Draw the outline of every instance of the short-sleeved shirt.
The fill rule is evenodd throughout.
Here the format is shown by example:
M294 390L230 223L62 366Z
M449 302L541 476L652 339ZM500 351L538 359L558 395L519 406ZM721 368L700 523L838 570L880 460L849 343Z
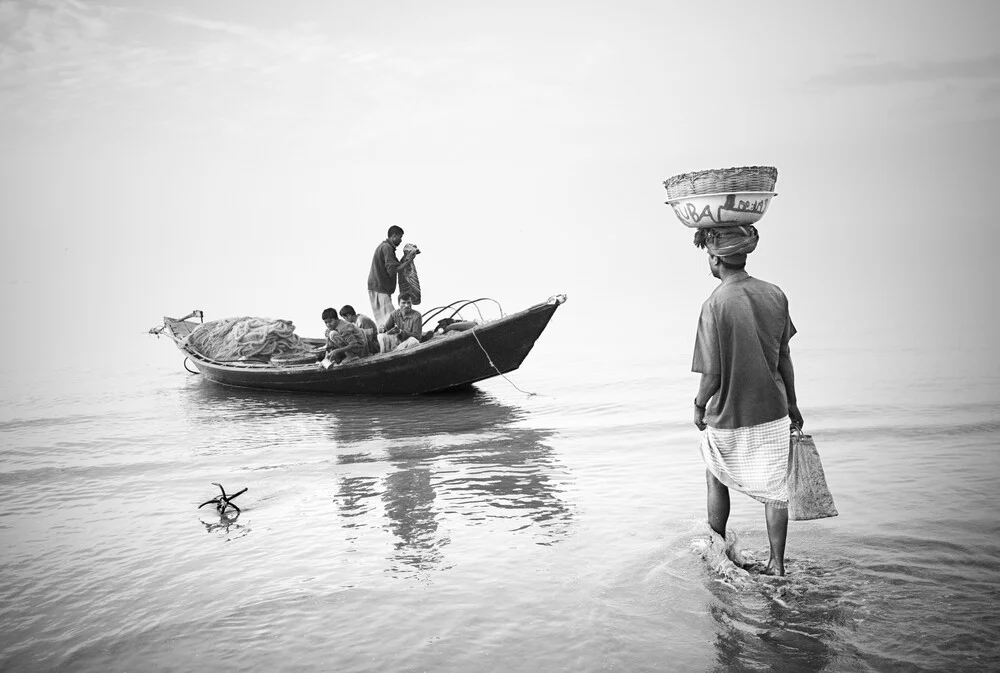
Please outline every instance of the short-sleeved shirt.
M329 344L340 348L337 337L343 342L344 346L349 346L351 352L360 357L363 357L370 354L368 343L365 333L353 324L341 319L337 324L336 328L332 330L327 330L327 339Z
M367 284L369 290L391 295L396 290L399 261L396 256L394 247L388 239L381 242L374 252Z
M789 315L787 298L778 286L752 277L743 271L725 279L702 305L695 345L692 372L719 375L721 383L719 390L708 405L705 420L708 425L721 429L733 429L757 425L779 419L788 413L787 394L778 366L781 355L789 355L789 341L796 331Z
M370 354L375 354L379 352L377 336L378 331L376 323L370 318L359 313L354 324L365 334Z

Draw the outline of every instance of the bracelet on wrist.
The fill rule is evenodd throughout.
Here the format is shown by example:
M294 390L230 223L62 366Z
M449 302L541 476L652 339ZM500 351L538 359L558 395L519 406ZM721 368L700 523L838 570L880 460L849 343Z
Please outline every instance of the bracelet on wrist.
M703 406L704 405L698 405L697 401L697 397L695 398L694 399L694 405L696 409L702 410L706 410L707 405Z

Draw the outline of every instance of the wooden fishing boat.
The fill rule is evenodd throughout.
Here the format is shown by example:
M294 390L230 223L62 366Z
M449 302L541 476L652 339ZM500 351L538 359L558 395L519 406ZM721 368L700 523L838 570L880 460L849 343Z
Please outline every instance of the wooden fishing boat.
M206 357L188 344L188 337L201 324L190 319L203 317L200 310L179 319L164 317L162 326L151 329L150 333L170 337L189 362L208 380L218 384L243 388L316 393L406 395L428 393L461 387L515 370L521 365L556 310L566 299L565 295L557 295L528 309L477 325L471 329L439 336L407 349L374 355L326 368L312 359L301 363L264 358L222 362ZM424 317L425 330L432 318L443 315L442 311L461 305L452 315L476 302L464 300L435 310ZM308 345L321 346L325 340L302 338Z

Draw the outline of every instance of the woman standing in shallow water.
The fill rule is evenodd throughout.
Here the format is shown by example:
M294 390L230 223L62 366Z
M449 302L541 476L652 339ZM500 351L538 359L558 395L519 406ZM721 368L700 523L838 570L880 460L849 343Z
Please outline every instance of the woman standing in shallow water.
M788 523L786 478L789 444L789 423L801 428L804 422L797 406L789 341L796 331L789 315L787 298L778 286L752 277L745 271L746 256L755 249L759 238L756 227L748 226L702 229L695 234L695 245L707 248L710 271L721 282L702 306L696 338L692 370L702 375L694 404L694 423L702 431L700 450L705 461L708 493L708 524L724 539L730 510L729 488L735 488L764 504L770 554L765 574L784 575L784 553Z

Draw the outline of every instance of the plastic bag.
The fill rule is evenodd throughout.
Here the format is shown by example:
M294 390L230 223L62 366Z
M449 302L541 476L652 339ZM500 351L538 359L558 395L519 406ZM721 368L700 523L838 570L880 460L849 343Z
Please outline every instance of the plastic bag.
M838 512L834 504L833 498L828 488L820 457L812 437L804 434L799 429L793 429L790 441L790 450L787 474L787 486L789 499L788 508L789 520L810 520L837 516Z
M413 306L421 304L421 289L418 274L414 263L411 263L408 267L398 272L399 293L406 293L410 294ZM408 242L404 247L404 255L413 253L415 254L420 252L418 247Z

